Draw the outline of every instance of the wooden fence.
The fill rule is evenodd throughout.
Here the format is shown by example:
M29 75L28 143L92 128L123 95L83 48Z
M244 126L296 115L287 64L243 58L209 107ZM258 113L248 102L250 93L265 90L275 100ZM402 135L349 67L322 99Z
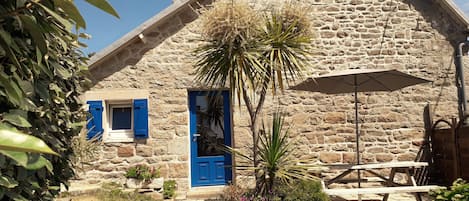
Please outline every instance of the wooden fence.
M455 179L460 178L467 180L469 180L469 127L464 125L462 121L458 122L455 118L451 121L441 120L437 121L433 124L430 141L431 141L432 157L433 160L431 177L434 183L436 183L449 186Z

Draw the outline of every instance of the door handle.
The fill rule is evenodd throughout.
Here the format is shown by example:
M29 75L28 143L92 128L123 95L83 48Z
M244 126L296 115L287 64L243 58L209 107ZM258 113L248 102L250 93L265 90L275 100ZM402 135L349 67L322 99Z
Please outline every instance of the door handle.
M196 142L197 141L197 137L202 136L198 133L194 133L193 136L193 141Z

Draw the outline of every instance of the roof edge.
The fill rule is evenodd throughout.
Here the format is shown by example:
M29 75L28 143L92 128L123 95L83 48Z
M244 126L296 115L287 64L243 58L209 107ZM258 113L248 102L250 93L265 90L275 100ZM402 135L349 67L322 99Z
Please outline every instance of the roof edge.
M88 62L89 69L94 68L94 66L102 61L106 58L113 55L114 53L123 48L129 43L137 39L140 34L152 27L161 22L186 6L197 0L179 0L173 2L170 6L165 9L149 19L131 31L126 34L122 37L92 56ZM442 7L448 11L459 21L464 24L465 30L469 32L469 19L465 15L452 0L435 0L442 5Z
M459 8L454 2L453 0L438 0L439 2L443 4L444 8L449 9L450 13L452 13L457 20L458 20L464 24L465 26L466 31L469 31L469 20L465 14Z
M180 0L178 1L173 1L173 3L165 9L149 19L144 22L123 36L119 39L115 41L91 57L88 62L89 69L92 69L94 66L113 54L114 53L123 48L129 43L138 38L139 34L140 34L171 16L173 14L182 9L187 5L195 1L196 0Z

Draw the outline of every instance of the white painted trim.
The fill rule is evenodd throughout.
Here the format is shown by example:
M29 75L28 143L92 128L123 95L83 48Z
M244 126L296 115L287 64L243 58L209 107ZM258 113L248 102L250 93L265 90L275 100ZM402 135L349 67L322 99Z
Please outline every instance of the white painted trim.
M123 103L117 104L112 102L108 102L109 108L109 116L111 121L108 122L110 122L109 125L110 132L117 133L125 133L132 132L133 134L134 122L133 120L134 116L134 111L132 103L122 104ZM113 130L112 128L113 124L112 121L114 114L113 115L114 111L113 109L118 108L127 108L130 107L131 113L131 125L130 129L125 129Z
M134 140L134 130L133 132L134 124L134 112L133 105L131 100L127 101L106 101L106 105L109 109L109 114L108 112L109 117L108 126L108 134L107 138L104 138L104 142L133 142ZM112 126L113 109L116 108L122 108L125 107L130 107L131 109L131 127L130 129L122 130L113 130L112 128L113 124Z
M133 142L134 140L133 123L133 117L134 119L133 112L134 114L133 108L132 99L129 99L125 100L104 100L105 107L106 109L106 113L102 116L106 116L106 120L105 122L103 117L103 124L106 126L104 131L105 137L103 137L103 142L105 143L118 142ZM131 129L129 130L112 130L112 118L113 112L112 108L116 108L114 107L131 107Z

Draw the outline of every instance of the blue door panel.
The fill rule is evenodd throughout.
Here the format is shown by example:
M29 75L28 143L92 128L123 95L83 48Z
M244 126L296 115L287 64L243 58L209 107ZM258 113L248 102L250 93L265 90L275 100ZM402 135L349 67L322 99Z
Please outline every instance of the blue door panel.
M207 180L209 180L209 175L208 173L210 172L209 163L205 162L200 162L202 163L198 163L198 172L199 177L198 179L202 181Z
M231 147L231 118L230 99L228 91L219 92L217 91L210 92L190 91L189 96L190 124L191 154L191 184L193 187L200 186L223 185L228 183L232 180L231 165L231 155L224 152L214 152L215 154L203 155L207 153L199 151L212 148L206 145L212 141L205 139L215 139L217 145L220 143ZM207 123L202 116L211 111L208 109L200 109L205 107L208 108L209 101L204 102L206 96L221 96L224 100L210 105L222 105L222 108L216 110L218 111L222 111L223 115L223 121L221 126L217 124L217 126L222 127L216 132L205 132L208 128L210 131L217 130L218 127L214 126L214 123ZM222 141L219 135L224 137Z
M225 178L225 162L223 161L218 161L216 162L215 163L215 180L224 180Z

